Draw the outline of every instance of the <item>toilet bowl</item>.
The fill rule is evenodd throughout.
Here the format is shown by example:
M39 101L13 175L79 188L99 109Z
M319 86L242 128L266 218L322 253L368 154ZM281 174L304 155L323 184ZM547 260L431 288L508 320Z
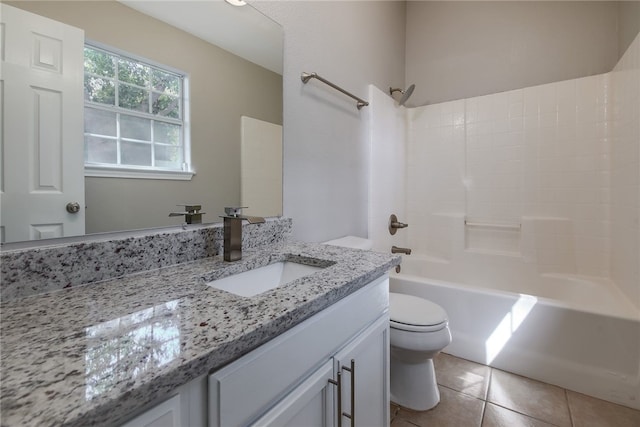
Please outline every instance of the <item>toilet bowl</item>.
M425 299L409 295L394 293L390 292L390 378L391 400L401 406L420 411L428 410L436 406L440 399L434 369L433 358L452 341L446 311L439 306Z
M414 410L423 411L435 407L440 399L434 369L433 358L451 342L451 334L448 325L448 318L444 309L436 304L425 299L414 296L390 292L390 378L391 400L401 406ZM371 240L350 236L325 242L331 245L362 249L371 249L374 244Z

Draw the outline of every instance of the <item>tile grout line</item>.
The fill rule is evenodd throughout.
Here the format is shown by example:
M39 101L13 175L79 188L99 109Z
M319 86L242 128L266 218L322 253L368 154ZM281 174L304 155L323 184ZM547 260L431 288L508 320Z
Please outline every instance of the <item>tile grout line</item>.
M569 413L571 426L574 427L575 425L574 421L574 417L571 409L571 405L569 404L569 400L568 393L567 389L564 389L564 393L567 404L567 408Z
M486 410L488 406L489 402L489 394L492 382L493 372L494 368L489 366L488 384L487 387L486 391L484 395L484 403L481 420L480 427L484 424L484 420L486 415Z
M553 424L555 423L540 418L535 416L529 415L525 413L516 410L496 403L486 401L489 403L495 406L506 410L523 416L524 417L536 420L555 427L562 427L557 424Z
M542 419L516 410L512 408L506 407L490 400L489 395L491 389L493 374L496 368L490 367L489 381L489 385L487 389L486 400L484 401L488 404L490 404L518 414L528 418L534 419L557 427L557 425L548 421ZM567 403L567 407L569 408L568 402L567 391L566 389L563 389ZM570 409L569 409L571 425L573 427L573 421L571 415ZM486 413L486 406L485 404L485 409L483 412L483 421L484 419L484 413Z
M480 422L478 425L478 427L482 427L483 423L484 423L484 419L486 412L486 410L488 403L486 400L482 400L483 404L482 413L480 418Z
M488 384L487 389L485 395L485 401L490 402L489 400L489 396L491 389L493 379L494 369L494 368L487 365L489 368L489 373Z
M478 400L482 401L486 401L486 400L481 398L462 391L460 391L448 386L440 384L437 385L440 387L441 387L445 388L454 392L462 395L468 397Z

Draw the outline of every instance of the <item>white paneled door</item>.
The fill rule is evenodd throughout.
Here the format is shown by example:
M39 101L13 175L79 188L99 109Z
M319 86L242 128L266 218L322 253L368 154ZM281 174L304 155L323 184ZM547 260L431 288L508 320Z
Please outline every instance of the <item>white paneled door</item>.
M0 193L2 240L8 242L84 234L83 87L83 59L84 31L4 4L0 4L0 56L2 60L0 69L1 119L2 139L0 143Z

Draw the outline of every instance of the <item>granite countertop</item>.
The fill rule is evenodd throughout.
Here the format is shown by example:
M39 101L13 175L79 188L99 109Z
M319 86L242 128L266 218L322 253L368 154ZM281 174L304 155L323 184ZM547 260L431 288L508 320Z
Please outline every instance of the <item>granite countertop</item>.
M181 385L221 367L273 338L367 284L400 263L399 256L317 244L283 243L268 248L245 251L240 262L226 263L218 256L135 274L116 279L27 297L1 304L1 426L67 425L72 426L98 425L124 422L131 412L168 394ZM286 259L327 267L308 276L251 298L242 297L207 286L205 282Z

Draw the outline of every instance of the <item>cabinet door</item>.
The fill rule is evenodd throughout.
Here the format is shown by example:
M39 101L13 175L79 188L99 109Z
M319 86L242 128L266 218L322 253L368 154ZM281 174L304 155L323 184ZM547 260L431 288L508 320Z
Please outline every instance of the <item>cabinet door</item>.
M334 385L328 381L333 378L334 360L329 360L275 406L252 425L257 426L326 427L333 426L334 416Z
M226 366L210 375L208 383L209 427L224 427L246 425L261 417L286 396L312 372L335 354L337 350L342 347L379 318L388 309L388 276L384 275L363 288Z
M181 405L180 396L177 395L143 413L129 422L125 423L122 427L179 427L182 425L181 418L181 413L180 409Z
M387 313L360 334L335 356L335 369L342 375L342 412L350 415L353 419L342 415L342 426L349 426L353 425L365 427L388 426L390 421L389 416L389 318Z

